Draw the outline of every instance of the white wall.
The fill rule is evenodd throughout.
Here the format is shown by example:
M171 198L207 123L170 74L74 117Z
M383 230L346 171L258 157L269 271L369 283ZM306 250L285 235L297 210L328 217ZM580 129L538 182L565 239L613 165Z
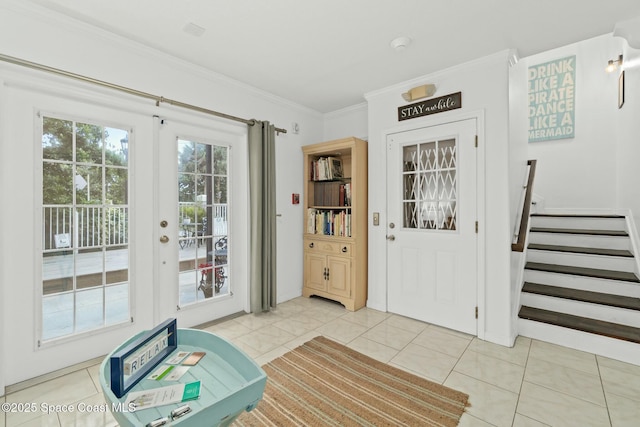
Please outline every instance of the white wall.
M512 233L512 239L516 234L516 228L519 224L523 200L523 186L527 178L527 162L529 158L527 142L528 135L526 131L528 127L527 111L527 86L520 83L527 80L527 66L521 60L511 67L509 74L509 179L510 217L510 229ZM511 264L512 336L517 336L517 315L519 308L520 292L522 285L525 253L511 251Z
M523 68L576 54L575 125L575 138L529 143L528 148L529 157L538 160L534 186L534 192L543 198L545 209L606 210L618 207L619 192L618 179L616 174L619 152L618 135L621 128L618 121L619 113L629 114L633 107L619 112L617 106L617 73L609 74L604 71L608 61L622 53L622 39L606 35L522 59L517 66ZM525 77L514 83L526 92L527 85L526 74L520 74ZM512 132L526 133L526 129L517 129L514 125ZM525 97L521 102L527 102Z
M372 212L380 212L381 226L375 227L369 223L369 280L368 307L386 311L386 222L386 144L385 135L395 130L419 127L462 114L480 113L484 116L483 133L479 135L484 157L479 156L479 161L483 161L485 192L479 195L480 244L479 251L485 262L479 266L479 284L483 300L479 301L480 313L478 335L486 340L505 345L513 344L510 314L510 229L508 133L508 79L509 59L514 53L505 51L472 62L367 94L369 133L369 218ZM436 96L462 91L462 109L407 121L400 126L397 121L397 107L404 104L400 94L410 88L423 83L434 83L437 87Z
M1 53L160 96L241 117L268 120L280 127L289 129L294 122L300 125L300 134L288 133L277 137L276 161L278 166L276 175L277 187L278 237L278 298L280 302L301 295L302 281L302 242L303 216L300 205L291 205L291 193L302 193L302 155L300 146L323 140L323 127L321 114L224 77L185 63L149 49L30 4L17 1L4 1L0 7L0 49ZM15 295L17 285L30 289L35 289L34 261L38 256L32 243L34 239L25 240L20 230L8 221L1 221L0 226L0 253L4 262L11 255L10 263L4 265L0 273L0 314L5 325L0 332L0 347L2 352L17 350L7 342L10 325L22 322L21 315L29 317L27 325L34 323L31 317L35 304L32 298L21 298ZM7 183L15 177L8 175L16 163L15 155L20 155L21 173L30 174L35 165L32 139L10 142L15 146L10 157L4 149L9 140L6 133L7 123L25 120L9 107L3 106L0 122L3 149L0 164L2 183L0 190L4 205L19 204L28 212L33 212L34 203L30 188L15 188ZM7 360L0 357L0 391L6 384L25 379L8 376L11 369ZM28 85L27 72L19 67L3 64L0 68L0 83L7 69L16 74L24 73ZM54 363L58 368L74 362L71 358L55 357ZM28 327L26 341L33 343L33 329ZM14 287L11 302L5 296L10 286ZM21 242L18 251L9 242ZM112 92L96 88L96 94ZM129 97L122 95L122 103L126 104ZM22 221L30 221L31 215L27 215ZM144 298L138 298L139 304L144 304ZM33 122L29 129L33 135ZM5 318L10 311L13 317ZM30 147L23 150L16 146ZM32 344L26 351L33 351ZM6 219L6 210L1 216Z
M633 215L636 226L640 226L640 169L639 165L640 157L640 102L640 49L633 49L624 42L623 47L618 53L623 51L625 62L625 79L626 93L624 107L614 112L615 118L612 122L614 127L618 130L617 184L618 192L618 202L617 207L623 210L630 209ZM614 73L610 80L616 81L618 73ZM606 90L615 91L610 82Z
M367 103L362 103L339 110L324 114L324 140L327 141L352 136L368 141L368 108Z

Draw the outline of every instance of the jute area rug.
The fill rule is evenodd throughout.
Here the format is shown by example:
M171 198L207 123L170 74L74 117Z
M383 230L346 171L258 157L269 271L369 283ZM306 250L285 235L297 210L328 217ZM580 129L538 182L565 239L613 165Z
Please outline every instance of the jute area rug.
M366 356L324 337L317 337L262 367L268 375L263 398L252 412L243 412L236 420L233 426L457 426L468 402L468 395L416 376Z

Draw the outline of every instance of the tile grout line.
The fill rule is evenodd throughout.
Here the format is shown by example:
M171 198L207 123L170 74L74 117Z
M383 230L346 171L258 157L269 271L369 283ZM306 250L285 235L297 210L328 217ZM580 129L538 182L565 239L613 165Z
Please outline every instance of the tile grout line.
M610 426L614 424L611 417L611 413L609 407L609 403L607 398L607 394L605 390L603 378L602 379L602 374L600 368L600 363L597 356L595 356L596 366L598 370L598 375L600 382L604 399Z
M531 338L528 347L527 356L525 362L524 370L523 372L523 376L518 393L516 404L516 407L514 413L512 423L512 427L515 422L515 418L518 413L518 409L522 393L522 389L524 384L527 370L529 363L533 341ZM535 420L536 421L542 422L543 421ZM531 417L526 416L530 419Z

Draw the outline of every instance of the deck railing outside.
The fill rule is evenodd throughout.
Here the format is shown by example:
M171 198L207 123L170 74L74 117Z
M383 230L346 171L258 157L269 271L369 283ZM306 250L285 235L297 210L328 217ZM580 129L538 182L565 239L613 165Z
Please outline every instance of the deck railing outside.
M44 224L43 245L44 251L74 247L79 249L103 245L102 238L106 246L128 245L129 212L127 207L78 206L75 210L68 206L60 206L50 205L44 207L43 225ZM213 234L217 236L227 235L227 204L220 204L212 206ZM193 203L179 203L179 219L191 218L196 207ZM106 214L103 220L102 212L106 208ZM60 237L66 235L66 240Z
M227 235L228 214L228 204L214 204L212 207L212 214L211 212L213 223L212 234L215 236L223 236ZM206 210L200 203L182 202L179 205L179 220L181 224L186 218L192 222L202 223L206 215ZM196 211L198 215L195 215Z
M45 206L43 220L43 246L45 251L73 247L80 249L94 247L103 245L112 246L124 245L128 244L128 207L77 206L75 210L68 206ZM103 209L106 214L103 219Z

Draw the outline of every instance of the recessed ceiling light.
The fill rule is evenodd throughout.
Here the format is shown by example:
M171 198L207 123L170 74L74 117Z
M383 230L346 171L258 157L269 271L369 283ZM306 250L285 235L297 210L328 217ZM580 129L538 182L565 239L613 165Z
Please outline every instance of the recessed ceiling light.
M183 31L189 34L191 34L198 37L202 35L205 31L205 28L202 27L191 22L189 23L188 23L183 27Z
M410 38L405 36L401 36L394 39L390 42L390 46L395 50L398 51L402 51L406 49L411 42Z

